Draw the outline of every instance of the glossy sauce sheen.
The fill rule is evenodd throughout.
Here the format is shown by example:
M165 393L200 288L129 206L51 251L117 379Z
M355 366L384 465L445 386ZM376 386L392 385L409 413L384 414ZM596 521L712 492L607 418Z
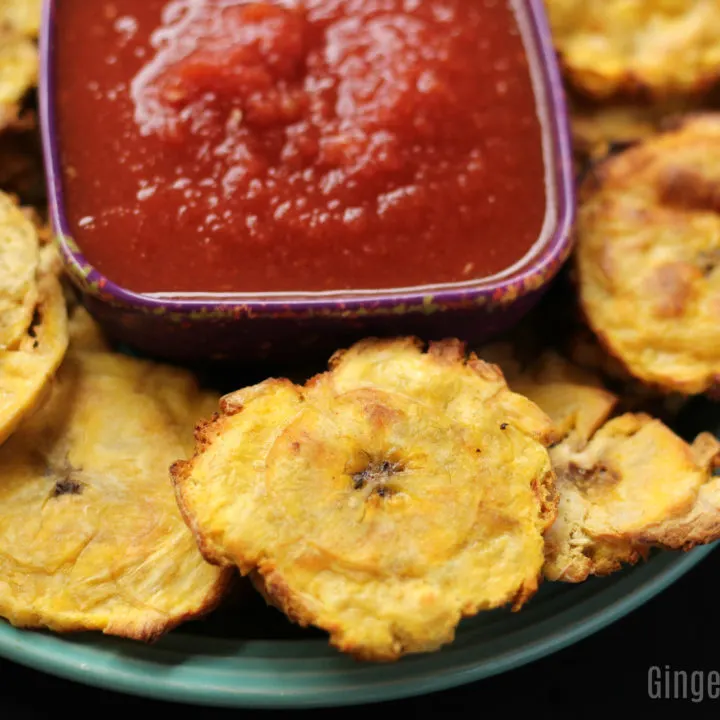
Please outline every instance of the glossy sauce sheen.
M293 0L244 3L233 0L59 0L58 12L56 101L66 208L72 234L90 262L111 280L137 292L254 292L392 288L469 280L503 271L524 256L540 235L546 207L542 137L523 42L508 0Z

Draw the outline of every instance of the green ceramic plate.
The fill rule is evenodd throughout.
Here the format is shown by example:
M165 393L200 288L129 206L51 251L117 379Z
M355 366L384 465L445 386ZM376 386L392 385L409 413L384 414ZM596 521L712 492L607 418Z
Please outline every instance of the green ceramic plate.
M396 664L379 666L359 664L330 650L322 637L299 637L277 640L248 640L215 638L221 618L176 631L155 646L147 647L103 637L65 638L15 629L0 623L0 655L41 670L80 682L127 693L187 703L238 707L289 708L355 704L400 698L443 689L494 675L530 662L574 643L627 614L671 584L705 557L715 546L706 546L684 554L670 553L658 555L644 564L605 579L595 579L574 587L548 583L521 613L498 611L464 622L453 645L436 654L407 658ZM257 608L248 629L255 625L255 633L278 633L273 623L285 624L274 610ZM233 635L242 632L242 628L232 628Z

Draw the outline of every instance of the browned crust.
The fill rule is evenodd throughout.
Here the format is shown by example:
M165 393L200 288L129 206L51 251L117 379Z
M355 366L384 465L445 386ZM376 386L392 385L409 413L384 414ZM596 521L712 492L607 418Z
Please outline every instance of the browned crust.
M501 368L482 361L475 352L467 353L467 343L456 338L447 338L427 343L415 336L393 338L369 337L352 346L355 350L359 349L391 348L401 346L412 347L430 356L438 363L447 366L461 365L471 367L484 377L486 372L493 379L505 380ZM343 349L335 352L331 357L328 364L328 371L322 373L313 378L311 382L331 373L343 360L350 349Z
M555 481L555 476L553 471L549 470L543 478L533 481L532 486L533 491L540 505L541 520L546 528L549 528L557 518L559 497Z
M564 355L576 366L593 373L602 380L605 387L610 389L617 399L614 415L629 412L645 412L666 422L671 422L690 399L687 395L655 384L645 382L633 376L619 358L611 353L602 339L602 334L595 331L590 325L588 319L583 317L583 310L578 308L577 323L568 333L564 346ZM715 399L710 391L706 396Z
M66 330L62 337L49 337L50 328L57 330L54 324L67 322L62 290L57 274L59 270L59 259L55 259L37 281L38 299L34 310L39 322L28 330L18 349L23 352L37 352L43 355L52 355L55 350L57 357L45 369L43 376L38 379L37 387L25 397L26 402L22 408L0 425L0 444L4 443L15 431L24 418L38 406L52 378L63 360L69 341ZM55 348L52 343L59 343L63 344Z
M236 579L236 575L230 568L222 573L219 580L214 583L213 590L199 607L165 622L147 623L139 629L128 630L127 626L120 623L111 623L107 628L103 629L103 634L119 636L151 644L155 642L184 623L205 617L217 609L225 597L230 591Z
M543 579L543 575L541 571L536 577L531 580L526 581L521 587L510 603L511 612L519 612L532 597L536 594ZM470 615L471 614L465 615L466 617Z
M550 578L553 582L563 582L573 584L582 583L592 576L599 577L606 577L621 570L625 567L634 565L647 559L651 548L622 542L614 542L615 539L608 539L603 541L607 551L613 549L606 555L602 554L598 545L590 545L582 553L582 559L573 561L559 574ZM556 556L561 549L549 542L546 547L546 554L548 558Z
M252 572L250 576L253 585L269 605L275 608L287 616L290 621L301 627L314 626L317 619L314 613L308 610L304 603L289 587L280 573L270 565L264 562L259 569ZM322 629L329 633L329 645L359 661L371 661L375 663L392 662L397 661L404 653L404 649L399 642L395 647L395 651L383 653L353 644L343 639L341 626L325 623Z
M673 115L666 119L657 133L648 139L639 141L621 152L613 153L605 157L594 160L578 189L578 202L583 203L590 199L603 188L613 170L613 166L619 162L630 163L628 170L641 169L648 161L644 154L644 146L649 142L653 142L657 137L681 131L692 125L693 121L700 120L706 117L718 117L718 115L708 111L696 111Z
M291 621L301 627L308 627L314 625L316 618L315 614L308 610L303 601L294 594L278 570L268 563L263 562L258 569L251 572L250 577L253 585L269 605L284 613ZM330 645L360 661L385 662L394 662L404 655L405 651L399 640L392 650L379 655L376 649L371 651L365 647L353 645L341 638L341 626L332 626L326 623L323 629L328 632ZM516 612L522 609L526 602L535 595L542 580L542 572L536 577L525 582L510 601L511 611ZM477 614L475 608L462 611L462 617L471 617Z
M277 569L265 562L260 565L259 569L253 570L249 576L252 583L268 604L283 612L292 622L302 627L307 627L313 624L315 619L312 613L308 612L302 601L297 598Z
M579 187L578 200L580 204L588 203L602 190L619 163L628 164L624 172L629 173L640 169L650 161L646 154L646 146L658 137L687 129L696 121L708 118L720 123L720 113L698 111L675 117L673 122L666 124L659 133L648 141L641 141L620 153L610 155L594 163ZM615 348L604 330L593 319L582 293L578 291L578 312L581 320L594 334L600 347L618 366L618 370L641 383L644 387L660 396L669 396L677 393L687 395L693 394L681 381L663 382L639 377ZM666 188L678 202L689 208L700 206L704 209L713 209L720 213L720 191L696 174L683 172L673 178L671 185ZM720 400L720 372L707 378L703 394L713 400ZM572 262L572 283L579 289L581 278L579 254L575 253Z
M720 539L720 506L715 498L707 498L707 492L720 488L720 478L712 474L720 465L720 439L709 433L700 433L689 449L689 453L698 467L708 473L709 477L708 481L700 490L694 505L686 514L679 518L659 523L633 539L639 542L669 550L690 550L697 546L708 544Z
M601 348L613 361L617 362L623 373L633 380L639 383L645 390L658 396L668 398L679 395L690 395L689 391L683 388L682 382L675 381L672 387L657 381L652 381L646 378L641 378L634 374L627 363L618 352L614 349L605 332L592 322L583 306L583 313L586 322L595 335ZM709 377L707 387L703 394L709 399L716 401L720 400L720 374Z
M717 72L700 74L693 85L680 91L650 84L632 70L627 70L611 84L607 83L608 91L602 92L585 83L584 76L591 75L590 71L574 69L566 58L566 54L558 49L557 54L563 75L574 91L583 97L596 102L625 101L634 101L644 103L655 103L675 98L691 99L700 102L710 96L720 85L720 68ZM604 78L603 74L595 73L595 77Z
M145 621L141 624L135 623L124 623L120 621L112 621L104 626L99 624L94 627L88 626L86 622L79 622L74 626L66 623L62 628L54 627L50 628L57 634L71 636L82 632L95 631L100 632L105 635L123 638L148 644L153 644L170 632L184 623L202 618L213 612L220 604L235 582L235 572L227 571L222 574L220 580L214 584L213 590L199 607L182 615L163 621ZM48 623L24 623L20 626L25 630L38 631L48 630Z
M696 107L693 102L673 103L659 105L643 102L598 103L583 97L574 97L571 92L571 133L576 175L579 184L583 182L586 176L596 165L614 154L628 149L661 132L672 128L688 109ZM620 119L622 112L626 112L625 125L616 125L611 133L613 119Z
M668 550L679 550L688 551L698 546L710 544L720 538L720 515L704 515L696 510L681 521L675 523L666 529L660 528L656 532L649 531L636 537L638 542Z
M197 423L194 430L195 446L191 459L177 461L171 465L169 472L179 510L186 524L192 532L201 554L206 561L219 567L235 567L238 559L234 560L217 551L199 527L186 496L186 488L195 463L209 448L218 436L222 434L227 419L242 412L248 393L252 393L253 388L225 395L220 401L220 409L210 419ZM265 382L296 387L289 379L274 379ZM248 568L240 567L242 574L249 572Z
M408 336L403 338L368 337L355 344L353 348L388 348L395 347L399 343L414 347L422 352L425 348L427 344L417 337L413 336ZM349 351L349 349L340 349L331 356L328 362L328 371L334 370L342 361ZM324 372L315 377L321 377L328 373Z
M169 470L178 508L184 521L193 534L201 554L206 561L214 565L224 567L230 567L234 565L228 558L216 552L199 528L195 517L190 508L186 497L185 490L196 459L205 453L210 446L212 437L220 432L224 419L220 414L216 413L211 420L201 422L196 425L195 432L196 445L193 457L188 460L181 460L172 464Z
M594 334L599 346L618 367L614 375L622 374L626 375L628 381L638 382L646 392L652 393L659 397L670 397L678 395L689 395L683 388L682 383L676 381L672 387L657 381L652 381L646 378L641 378L634 374L627 362L623 359L622 355L615 350L606 333L591 320L582 300L580 302L583 320ZM703 394L711 400L720 400L720 374L708 379L708 386Z

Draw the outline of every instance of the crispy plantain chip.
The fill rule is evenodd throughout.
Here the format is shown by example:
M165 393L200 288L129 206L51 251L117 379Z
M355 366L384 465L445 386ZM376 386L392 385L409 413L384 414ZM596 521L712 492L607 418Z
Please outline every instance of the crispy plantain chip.
M595 108L573 108L571 115L571 125L575 150L591 158L604 157L613 146L631 144L657 133L661 120L653 109L640 106L625 105Z
M0 25L4 27L9 28L27 37L34 38L38 36L40 28L42 9L42 0L0 0Z
M576 89L594 98L605 99L622 95L643 95L661 99L702 93L716 84L720 76L720 4L715 0L606 0L602 2L585 0L546 0L554 41L569 80Z
M112 346L99 324L94 320L85 307L76 302L69 311L69 326L71 342L70 346L73 351L80 350L90 352L112 352Z
M67 315L63 293L58 277L61 267L56 250L52 245L40 246L37 232L32 223L6 196L0 194L0 313L0 445L6 440L24 417L31 413L39 402L63 359L68 343Z
M0 350L15 349L20 345L31 324L38 297L37 281L40 267L40 244L37 230L33 224L11 198L0 192Z
M676 100L659 103L597 103L571 97L570 108L570 122L575 160L582 170L603 159L610 154L652 137L674 123L683 115L697 110L700 105L699 101Z
M150 641L184 621L206 613L217 604L229 580L228 572L205 563L179 512L167 471L172 461L192 447L192 423L218 401L216 396L201 393L189 373L113 354L70 350L45 403L0 449L0 614L17 626L68 632L86 630Z
M720 442L707 432L698 436L691 447L658 420L644 414L627 413L609 420L618 400L590 375L550 351L528 367L520 367L510 348L502 345L489 347L482 355L499 359L513 391L524 393L550 415L562 440L550 450L559 497L558 516L546 535L546 578L578 583L593 575L606 575L646 556L651 548L680 549L720 539L720 478L713 478L713 469L720 461Z
M543 563L543 533L555 516L552 472L544 443L550 442L550 420L526 399L510 393L499 370L472 357L466 361L463 347L457 342L434 343L426 354L415 340L366 341L334 357L330 371L299 387L286 380L270 380L225 397L221 415L198 432L196 457L172 468L179 502L205 556L214 563L237 566L252 577L267 599L298 623L328 630L332 645L361 659L389 662L405 654L431 651L452 640L460 618L511 603L518 609L536 590Z
M0 130L15 123L18 117L21 104L27 92L36 85L39 71L39 63L37 46L34 41L11 27L0 25Z
M595 434L585 449L574 451L566 443L551 450L560 496L558 519L547 535L547 560L545 572L548 579L575 582L584 580L590 575L604 575L619 569L623 563L632 563L645 556L651 546L667 549L688 548L720 539L720 479L713 477L713 469L720 457L720 444L711 434L700 434L691 447L659 421L642 414L627 414L609 421Z
M633 376L663 391L690 395L717 391L720 377L720 151L720 114L689 118L679 129L660 135L602 163L583 185L578 219L576 263L581 304L590 325L608 351L620 360Z

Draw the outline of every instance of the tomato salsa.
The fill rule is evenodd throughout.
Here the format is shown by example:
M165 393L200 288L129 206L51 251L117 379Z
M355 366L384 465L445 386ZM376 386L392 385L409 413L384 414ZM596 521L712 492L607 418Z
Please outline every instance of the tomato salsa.
M73 235L89 262L115 283L137 292L271 292L393 288L471 280L503 271L525 256L541 234L547 205L542 133L524 44L510 0L157 0L62 0L58 3L55 104L60 140L65 209Z

